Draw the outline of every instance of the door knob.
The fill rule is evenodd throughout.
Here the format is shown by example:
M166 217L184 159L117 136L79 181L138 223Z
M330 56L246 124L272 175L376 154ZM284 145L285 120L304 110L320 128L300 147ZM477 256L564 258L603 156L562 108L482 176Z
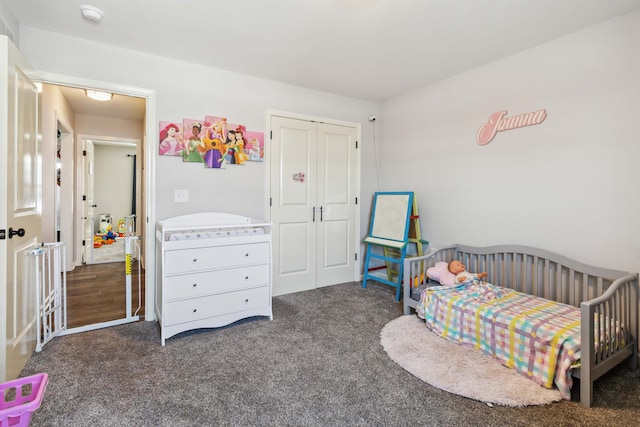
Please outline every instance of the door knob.
M25 230L22 228L17 229L19 230L14 230L14 229L10 227L8 231L9 231L9 233L8 237L11 238L15 235L19 236L17 237L23 237L25 234Z

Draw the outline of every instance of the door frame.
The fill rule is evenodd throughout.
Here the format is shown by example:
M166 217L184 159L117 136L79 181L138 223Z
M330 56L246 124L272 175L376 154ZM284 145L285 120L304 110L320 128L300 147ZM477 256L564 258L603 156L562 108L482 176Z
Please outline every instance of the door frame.
M55 110L54 114L56 130L59 124L65 131L66 136L61 139L61 168L63 172L68 174L71 170L71 177L75 172L75 142L74 135L75 131ZM61 207L73 206L74 202L74 198L75 180L69 180L68 177L63 177L60 189L60 198L59 202ZM60 235L61 241L73 242L74 233L73 218L62 219L62 215L60 212ZM72 256L65 257L66 263L64 267L67 271L73 268L74 261ZM54 201L54 217L57 217L58 213ZM57 235L55 235L53 241L57 241ZM47 235L43 229L43 236ZM54 219L54 227L56 220ZM64 202L68 203L65 206Z
M136 147L136 155L142 154L141 147L143 140L135 138L124 138L109 136L105 136L90 134L77 134L77 140L75 157L76 167L76 178L75 189L86 188L84 164L83 159L84 144L85 140L90 140L99 145L102 142L110 142L117 146L118 143L127 144L134 144ZM87 260L83 256L85 251L82 247L82 241L86 238L83 221L80 221L80 216L84 217L84 204L83 195L79 192L75 195L76 199L75 202L78 207L75 220L74 259L75 265L80 265L84 262L88 264ZM136 204L143 201L137 196ZM85 242L85 245L92 245L92 242Z
M146 99L146 111L143 140L144 148L144 172L141 176L145 190L145 195L142 209L144 214L145 228L144 252L145 270L145 307L150 308L155 307L155 226L155 154L158 149L157 145L156 114L156 90L130 86L110 82L100 81L72 76L36 70L40 82L48 84L93 89ZM145 321L156 321L155 310L147 309L145 313Z
M264 191L267 196L265 199L265 218L271 222L271 140L270 136L272 131L271 126L271 120L274 116L342 126L356 127L356 140L359 145L356 151L356 195L358 202L356 206L356 210L354 232L356 244L355 249L358 258L354 265L353 280L358 282L361 278L361 271L360 267L362 258L361 255L362 245L357 243L360 241L360 213L362 204L361 191L361 159L362 137L361 124L357 122L352 122L302 114L282 111L273 109L267 109L266 114L264 155L265 169Z

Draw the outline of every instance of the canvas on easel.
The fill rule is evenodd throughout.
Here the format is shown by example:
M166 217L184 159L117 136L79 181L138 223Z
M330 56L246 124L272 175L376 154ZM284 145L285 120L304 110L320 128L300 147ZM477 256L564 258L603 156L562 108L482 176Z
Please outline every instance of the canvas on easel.
M399 241L406 241L408 230L408 223L407 219L411 211L413 193L376 193L374 197L374 201L370 232L369 237Z
M396 300L400 300L402 274L403 265L409 239L409 228L414 201L414 192L375 192L374 197L369 235L363 240L367 245L363 281L363 287L366 288L367 279L375 280L396 287ZM369 266L372 259L383 260L387 265L392 264L397 265L398 275L396 279L373 273L376 269ZM392 248L397 250L397 254L391 255L385 250L381 255L373 249L378 246L382 248Z

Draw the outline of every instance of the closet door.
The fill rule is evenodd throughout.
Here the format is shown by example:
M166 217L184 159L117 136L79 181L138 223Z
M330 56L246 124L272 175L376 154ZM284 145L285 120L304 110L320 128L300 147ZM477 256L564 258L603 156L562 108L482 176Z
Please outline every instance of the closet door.
M308 121L277 117L273 117L271 121L272 138L270 147L271 169L271 205L274 286L273 295L286 294L315 288L316 266L316 230L315 226L316 180L317 124Z
M322 208L320 219L316 221L317 233L317 286L325 286L354 280L355 263L356 219L356 181L357 175L356 164L356 128L320 123L318 127L317 197L315 202Z
M281 295L354 280L355 271L356 211L355 195L357 177L355 147L356 128L352 127L318 123L312 121L273 116L271 120L270 169L271 195L271 218L273 225L274 280L273 295Z

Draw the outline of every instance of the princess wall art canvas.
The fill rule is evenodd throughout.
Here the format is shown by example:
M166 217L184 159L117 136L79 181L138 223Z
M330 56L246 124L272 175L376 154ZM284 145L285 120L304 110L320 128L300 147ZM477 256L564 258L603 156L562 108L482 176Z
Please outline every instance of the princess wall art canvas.
M184 119L183 124L185 140L185 147L181 153L184 162L204 163L204 159L203 155L205 151L205 145L202 138L203 125L203 121L190 119Z
M182 123L159 121L159 154L167 156L180 156L181 152L184 148L184 139L182 127Z
M245 135L247 141L247 145L245 145L245 152L247 153L249 161L264 161L264 133L262 132L247 131Z
M219 169L224 167L223 156L226 150L225 142L227 126L226 118L210 116L205 116L203 141L205 146L204 158L205 168L215 168Z

